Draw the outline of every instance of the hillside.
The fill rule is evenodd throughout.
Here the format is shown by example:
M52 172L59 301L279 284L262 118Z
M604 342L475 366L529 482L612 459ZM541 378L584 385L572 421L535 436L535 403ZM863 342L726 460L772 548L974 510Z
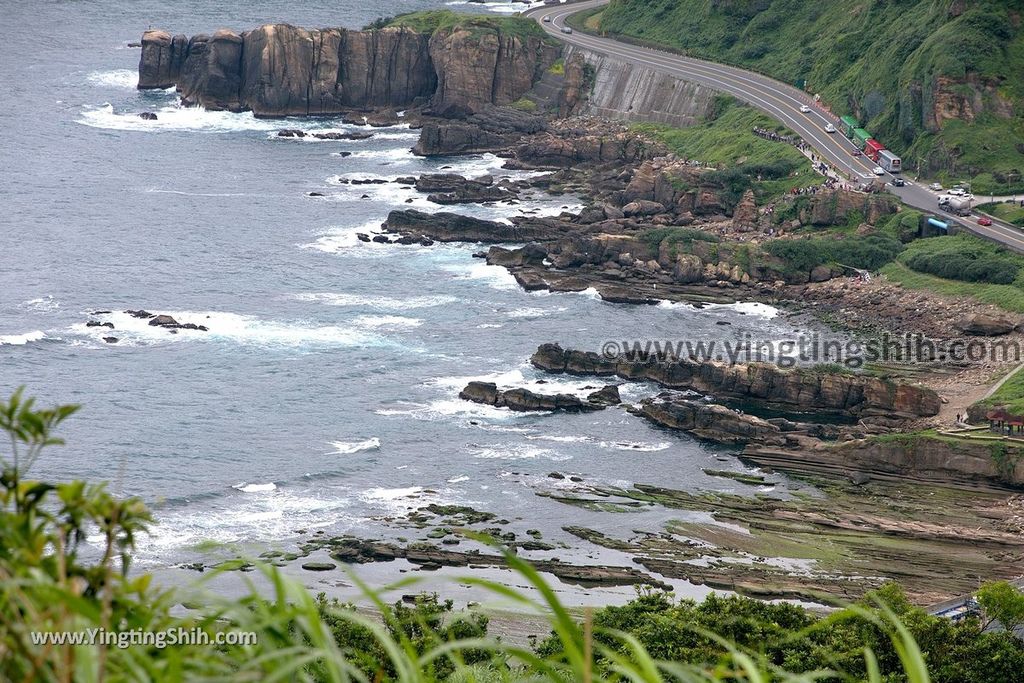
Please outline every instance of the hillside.
M985 193L1024 188L1024 50L1024 0L849 0L837 3L821 3L816 0L615 0L591 22L607 33L626 35L679 48L692 55L744 66L792 83L806 82L808 90L819 93L838 115L853 113L888 147L903 155L909 168L920 166L924 175L974 180L976 191Z

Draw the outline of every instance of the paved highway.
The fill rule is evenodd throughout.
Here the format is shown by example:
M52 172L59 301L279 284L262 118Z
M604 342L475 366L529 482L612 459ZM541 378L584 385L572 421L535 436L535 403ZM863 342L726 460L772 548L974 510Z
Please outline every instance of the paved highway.
M857 182L874 179L874 162L863 156L853 156L856 146L840 132L829 134L823 129L830 123L838 127L838 122L833 115L817 106L813 99L801 90L760 74L729 66L682 56L665 51L638 46L580 32L564 33L566 18L573 13L606 4L609 0L591 0L572 4L544 6L529 10L525 14L536 19L549 34L567 43L592 52L603 54L685 80L699 83L728 94L761 110L798 134L837 170ZM995 220L991 226L979 225L977 216L959 217L938 210L936 193L907 179L905 187L889 187L906 204L956 221L978 235L1024 253L1024 232L1009 223ZM807 114L800 111L801 106L811 107Z

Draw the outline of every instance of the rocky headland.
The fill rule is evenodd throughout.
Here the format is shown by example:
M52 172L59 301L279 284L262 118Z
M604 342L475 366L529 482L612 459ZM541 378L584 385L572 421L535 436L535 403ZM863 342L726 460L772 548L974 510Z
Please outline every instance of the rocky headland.
M212 110L251 111L257 116L272 117L339 114L358 110L428 108L442 115L465 115L489 105L508 105L524 95L558 57L561 50L538 30L529 34L505 31L501 22L467 18L464 22L425 31L403 25L360 31L341 28L306 29L284 24L269 24L241 33L225 29L190 37L161 30L148 30L142 35L138 88L143 89L177 88L185 105L199 105Z

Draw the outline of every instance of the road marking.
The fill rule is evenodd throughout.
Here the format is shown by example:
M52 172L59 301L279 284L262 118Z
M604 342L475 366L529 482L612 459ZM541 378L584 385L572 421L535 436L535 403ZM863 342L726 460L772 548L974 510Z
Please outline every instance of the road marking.
M524 15L536 18L548 34L570 44L686 80L695 81L721 91L734 95L768 114L785 125L789 126L807 142L812 143L819 155L838 169L846 167L864 179L876 177L872 166L865 163L862 156L851 156L849 147L856 148L844 135L840 141L828 134L822 139L823 127L808 114L799 111L799 107L807 104L802 92L769 77L735 67L670 53L666 51L623 43L611 39L576 33L566 34L561 32L566 17L577 12L606 4L608 0L597 0L552 8L542 7L526 11ZM961 217L954 217L970 230L1005 244L1011 242L1020 245L1020 251L1024 251L1024 240L1017 229L996 219L991 227L981 226ZM901 201L916 208L955 218L939 210L913 203L913 199L897 195ZM828 119L826 112L814 107L811 111L821 119ZM541 20L545 16L551 16L551 21L547 25Z

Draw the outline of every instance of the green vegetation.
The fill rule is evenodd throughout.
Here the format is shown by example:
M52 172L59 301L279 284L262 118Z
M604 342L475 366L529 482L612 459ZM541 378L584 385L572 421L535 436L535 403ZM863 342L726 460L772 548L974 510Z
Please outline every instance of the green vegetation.
M996 217L1021 227L1024 227L1024 208L1017 203L1007 202L997 202L979 205L977 209L992 216Z
M900 241L888 235L882 234L873 234L862 237L838 239L834 236L803 239L780 239L769 241L764 248L770 254L786 262L788 272L807 272L820 265L833 264L868 270L877 270L897 257L905 247Z
M477 610L454 611L452 603L427 593L389 606L382 595L353 578L377 611L372 616L321 595L315 597L268 565L254 564L267 588L235 598L222 598L196 587L174 591L154 587L152 575L127 573L136 541L153 520L139 499L116 499L101 487L77 482L53 485L26 478L46 449L61 443L54 430L78 409L74 405L40 410L19 392L0 406L0 427L9 439L0 454L0 680L100 682L203 680L354 681L548 681L725 682L845 680L971 683L1024 680L1024 649L1010 632L985 632L976 617L957 623L929 616L909 604L899 588L891 583L854 605L823 618L793 604L773 604L745 598L712 596L701 603L675 600L668 594L644 590L630 604L588 612L579 624L532 566L509 553L506 562L540 598L476 577L460 581L547 617L552 633L532 649L509 644L488 634L489 618ZM1024 600L1013 588L1000 583L981 589L989 618L1019 624ZM87 633L94 628L107 635L86 644L42 643L33 634ZM172 635L205 633L205 643L186 644ZM86 549L87 537L101 538L98 553ZM414 579L392 588L408 590ZM444 511L464 515L465 508Z
M772 196L784 193L795 187L802 187L820 182L820 176L814 173L808 160L793 145L766 140L753 134L753 128L758 127L774 131L782 135L793 135L788 130L749 106L741 105L731 98L722 96L716 99L711 115L701 124L685 128L673 128L667 125L647 123L634 125L634 129L644 132L665 144L669 149L682 157L725 168L721 173L732 173L747 178L747 185L752 183L756 191L765 196Z
M974 298L982 302L992 304L1010 312L1024 313L1024 290L1014 285L996 285L980 283L971 283L955 280L948 280L914 271L898 261L883 266L881 273L888 279L910 289L922 290L948 296L965 296Z
M989 407L1003 406L1012 414L1024 414L1024 373L1018 368L990 396L978 402L978 405Z
M1024 265L1024 258L990 242L963 233L955 235L918 240L908 246L900 257L900 262L915 271L947 279L975 283L1003 285L1013 285L1024 290L1024 280L1020 280L1021 270Z
M529 18L456 13L449 10L427 10L380 18L366 26L364 30L369 30L395 26L409 27L421 33L431 33L443 29L463 28L477 32L492 31L525 39L530 37L549 41L553 41L543 30L538 23Z
M797 0L706 1L702 0L614 0L600 15L600 30L669 46L693 55L753 69L821 94L838 114L845 114L851 101L862 124L904 159L908 169L920 165L924 173L973 176L975 192L1009 191L1024 188L1024 79L1024 32L1021 28L1022 0L978 0L969 4L920 0L853 0L837 3ZM957 111L962 105L973 113L972 123Z
M564 75L565 71L565 64L563 59L559 57L547 70L548 73L559 76Z
M666 241L673 247L680 244L686 245L686 251L690 251L688 247L695 241L700 241L716 243L721 239L716 235L696 228L676 227L663 227L649 230L639 236L652 250L658 250L661 244Z
M535 112L538 107L537 103L525 97L523 97L508 105L521 111L530 112Z

